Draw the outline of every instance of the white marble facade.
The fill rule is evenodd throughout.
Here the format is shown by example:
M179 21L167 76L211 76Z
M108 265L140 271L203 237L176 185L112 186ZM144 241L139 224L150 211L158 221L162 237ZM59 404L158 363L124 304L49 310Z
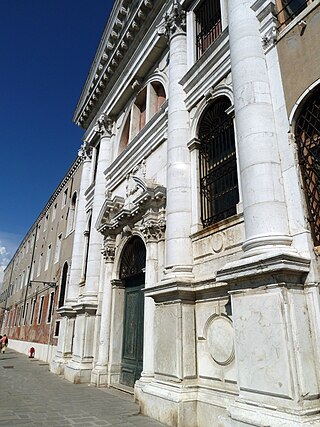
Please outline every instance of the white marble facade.
M197 12L205 1L169 0L116 0L112 10L74 116L75 122L86 130L80 154L84 159L75 230L73 258L65 306L58 310L63 317L57 352L50 368L74 383L86 382L105 387L125 385L125 348L142 344L141 369L138 361L132 387L142 412L172 426L187 427L272 426L291 427L320 425L319 378L319 271L306 214L306 205L295 148L290 131L276 41L275 1L232 0L217 2L206 0L209 5L220 3L219 37L199 56L195 47ZM211 107L222 101L228 106L223 113L235 129L235 168L238 195L231 214L205 225L203 194L200 187L201 122ZM143 310L140 314L142 338L135 338L135 328L127 335L127 319L136 308L128 309L132 278L142 277ZM131 274L126 266L130 244L134 239L144 243L145 257L137 272L133 261Z

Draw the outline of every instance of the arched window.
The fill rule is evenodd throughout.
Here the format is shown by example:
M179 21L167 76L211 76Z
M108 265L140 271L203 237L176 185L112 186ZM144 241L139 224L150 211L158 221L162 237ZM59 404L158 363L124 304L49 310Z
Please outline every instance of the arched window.
M309 218L314 244L319 247L320 243L320 169L320 87L319 89L308 99L301 112L297 120L295 134L298 147L299 162L300 162L309 214Z
M166 99L165 91L163 86L159 81L154 81L147 84L138 94L131 107L123 128L119 144L119 154L126 148L130 141L134 139L138 134L159 110Z
M200 180L201 202L201 218L203 226L206 227L236 214L236 206L239 201L237 170L233 116L228 115L226 111L230 108L231 104L228 98L222 97L210 106L205 112L200 122L199 130L200 148L199 152L200 160Z
M59 308L63 306L65 301L66 286L67 282L68 274L68 264L66 261L63 267L61 282L60 288L60 292L58 306Z

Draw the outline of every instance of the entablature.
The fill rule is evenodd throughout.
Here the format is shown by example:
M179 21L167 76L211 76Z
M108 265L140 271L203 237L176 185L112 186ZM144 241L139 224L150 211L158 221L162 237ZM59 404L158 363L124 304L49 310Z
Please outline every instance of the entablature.
M105 97L110 98L112 92L111 99L119 99L121 96L115 96L114 90L121 86L122 91L129 91L127 78L128 74L134 79L145 70L139 70L136 74L128 71L128 64L136 59L144 67L153 61L154 51L149 60L143 59L145 49L150 47L150 41L154 42L151 51L156 44L162 51L166 46L166 41L158 42L161 37L157 35L155 44L151 33L157 34L156 28L163 15L160 11L166 1L142 0L132 1L125 0L116 2L109 19L86 83L83 90L74 115L74 121L80 126L87 129L103 102ZM120 82L124 80L125 86L124 90ZM125 79L121 74L125 68ZM116 80L119 84L115 84Z

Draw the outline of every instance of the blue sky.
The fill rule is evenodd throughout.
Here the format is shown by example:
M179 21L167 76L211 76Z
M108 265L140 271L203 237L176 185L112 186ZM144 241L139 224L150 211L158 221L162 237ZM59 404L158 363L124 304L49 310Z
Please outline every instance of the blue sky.
M82 139L83 131L72 122L72 117L111 8L114 0L10 0L1 2L0 23L0 132L1 146L0 169L1 196L0 213L0 270L12 255L23 237L36 219L41 210L75 158Z

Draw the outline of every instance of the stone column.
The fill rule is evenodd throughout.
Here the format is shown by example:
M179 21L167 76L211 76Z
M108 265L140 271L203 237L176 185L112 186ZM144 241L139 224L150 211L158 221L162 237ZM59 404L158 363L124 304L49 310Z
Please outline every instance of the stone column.
M105 262L105 280L103 286L103 292L101 310L101 318L100 333L98 351L98 359L95 367L92 372L91 382L99 386L108 386L108 372L109 352L110 338L111 316L112 287L111 282L114 263L115 251L115 240L108 236L104 241L104 247L102 252Z
M73 307L77 314L75 321L75 327L74 348L72 360L68 362L65 368L65 377L73 382L90 382L94 359L93 358L95 319L98 301L97 299L99 287L101 258L102 236L95 228L97 219L105 198L105 185L104 172L110 164L112 160L112 154L111 135L112 123L110 119L103 114L98 120L95 130L100 136L100 145L95 182L90 231L90 236L87 267L86 278L82 294L78 301Z
M102 206L105 200L105 181L104 172L111 163L112 161L112 145L111 141L112 133L112 127L113 123L109 117L103 115L98 119L95 131L100 135L100 144L95 182L94 195L92 210L92 214L90 234L90 238L87 269L86 280L83 296L84 301L97 303L97 297L99 280L100 262L102 242L102 236L96 229L96 222Z
M84 144L79 151L79 156L83 157L83 164L80 188L77 206L77 210L75 220L74 241L73 245L72 260L69 282L67 288L65 305L69 306L77 301L79 294L79 284L81 281L81 277L85 239L84 233L86 228L87 216L85 208L86 201L85 198L85 192L89 185L91 164L90 149L86 144Z
M234 95L235 117L238 145L238 153L243 194L243 205L246 235L246 240L243 246L245 252L249 251L259 253L271 248L290 246L291 242L288 227L288 218L285 201L273 107L272 103L269 80L259 27L259 23L251 7L252 1L248 0L229 0L229 30L231 63Z
M166 262L167 278L180 276L186 278L192 277L192 250L190 237L191 215L191 194L190 171L190 154L187 147L189 126L189 116L185 104L185 94L180 81L187 71L187 45L185 27L185 13L178 2L174 0L170 15L166 15L166 33L169 38L170 51L169 74L168 103L168 131L167 154L167 189Z
M315 349L315 338L310 327L311 321L304 284L309 270L309 260L301 257L290 246L287 208L285 201L277 134L268 73L258 22L250 0L229 0L229 25L230 47L240 171L243 193L243 203L246 237L243 247L246 255L240 260L229 263L222 270L217 272L217 279L230 285L232 301L232 314L235 337L235 349L238 377L239 396L229 408L230 418L220 425L244 425L248 426L267 425L275 427L297 427L303 425L317 425L320 417L314 413L319 409L319 386L317 380L317 359Z
M65 302L64 307L60 308L58 311L62 316L58 341L57 352L50 366L50 370L58 374L62 374L64 370L64 366L70 359L72 355L75 317L76 314L72 307L77 302L79 295L79 284L81 280L81 275L83 259L83 254L85 242L84 230L85 230L87 218L85 208L85 192L89 184L91 164L91 157L90 148L85 142L79 150L79 155L83 160L82 172L75 221L74 239L72 257L72 261L69 280L67 285Z

